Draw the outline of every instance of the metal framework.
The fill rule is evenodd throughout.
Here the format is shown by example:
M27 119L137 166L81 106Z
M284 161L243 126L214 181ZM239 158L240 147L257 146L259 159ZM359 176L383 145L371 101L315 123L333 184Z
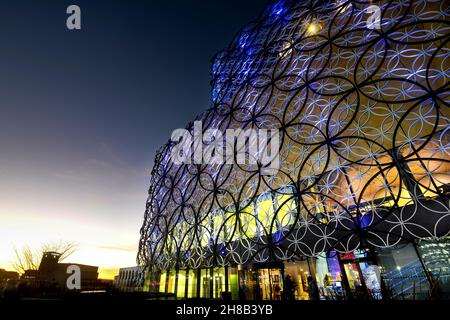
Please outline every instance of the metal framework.
M141 236L138 262L155 269L194 268L292 259L318 255L329 250L344 252L367 246L389 248L403 241L430 237L434 239L450 235L449 185L450 181L449 108L449 69L450 13L447 1L422 0L359 1L285 1L272 2L257 20L244 27L227 48L215 56L212 68L212 107L197 117L204 129L250 128L279 129L281 138L280 156L281 168L275 176L261 175L262 166L230 164L216 165L173 164L170 160L172 141L163 146L156 156ZM368 7L374 4L381 8L381 29L367 28Z

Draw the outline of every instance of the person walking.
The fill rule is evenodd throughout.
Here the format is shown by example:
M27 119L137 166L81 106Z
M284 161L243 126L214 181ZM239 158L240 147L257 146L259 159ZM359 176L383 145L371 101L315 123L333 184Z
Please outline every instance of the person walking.
M312 276L308 276L308 286L309 296L310 300L320 300L320 296L319 289L315 280Z
M286 275L285 284L285 299L288 300L295 300L295 293L296 285L294 281L292 280L292 276L289 274Z

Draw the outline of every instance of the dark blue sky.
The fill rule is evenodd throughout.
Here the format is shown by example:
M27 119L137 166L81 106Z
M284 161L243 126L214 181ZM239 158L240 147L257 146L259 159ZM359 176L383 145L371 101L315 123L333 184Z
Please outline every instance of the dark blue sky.
M210 106L209 69L212 56L227 45L241 27L258 16L267 1L261 0L112 1L2 0L0 6L0 219L18 219L22 217L33 217L43 224L55 219L93 225L100 224L106 229L104 238L122 231L131 235L116 246L135 245L144 211L147 185L156 149L168 139L173 128L183 127L199 113ZM82 31L70 31L66 29L66 7L71 4L80 5L82 12ZM35 236L28 230L29 240L45 238ZM34 224L36 234L44 228ZM10 222L9 229L17 228L16 222ZM78 235L88 237L89 232L85 230ZM71 234L63 232L52 237Z
M167 139L172 129L182 126L209 105L209 74L210 60L214 53L225 47L242 25L256 17L264 5L264 0L186 1L21 1L1 1L0 9L2 37L0 67L1 136L8 136L8 147L21 153L35 150L33 157L49 157L48 151L58 151L59 156L82 157L83 151L95 147L95 143L106 143L116 146L133 164L148 163L150 152ZM82 10L82 31L68 31L65 26L67 4L78 4Z

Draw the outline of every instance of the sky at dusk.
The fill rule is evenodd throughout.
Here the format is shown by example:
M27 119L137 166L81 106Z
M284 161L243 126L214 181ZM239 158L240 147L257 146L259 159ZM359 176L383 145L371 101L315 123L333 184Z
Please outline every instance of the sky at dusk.
M194 0L174 1L160 0L138 1L88 0L84 1L4 0L0 2L0 213L0 268L10 269L14 257L13 248L28 245L35 248L49 241L76 241L79 250L67 261L101 266L100 277L112 278L118 267L135 266L139 230L142 224L150 173L156 150L168 139L175 128L183 127L199 113L208 107L210 102L209 69L212 56L227 45L242 26L258 16L267 1L261 0ZM66 28L66 7L72 4L80 5L82 15L82 30L72 32Z

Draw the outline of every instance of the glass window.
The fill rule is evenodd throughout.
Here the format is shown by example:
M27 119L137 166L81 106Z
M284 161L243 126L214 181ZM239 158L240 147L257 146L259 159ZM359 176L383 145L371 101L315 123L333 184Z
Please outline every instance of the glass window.
M186 276L186 271L184 270L179 270L178 275L178 279L177 294L177 298L185 298L185 294Z
M382 299L381 292L381 276L380 267L371 263L365 262L360 262L359 267L369 294L372 298L377 299Z
M210 279L211 281L210 269L201 269L201 280L200 278L201 284L201 290L200 294L201 298L210 298Z
M238 271L237 267L229 267L229 291L231 292L233 301L234 300L239 299L239 288L238 275Z
M439 298L447 300L450 299L450 237L439 240L435 240L429 239L420 241L418 247L420 253L428 269L433 277L435 289L439 292L440 296Z
M236 211L234 206L230 206L226 208L225 220L226 220L224 229L225 237L228 240L234 241L238 239L240 234L240 232L239 225L235 222L237 222L236 215ZM233 237L230 236L233 235Z
M378 249L377 252L378 259L381 265L381 272L387 288L386 294L390 296L386 298L420 300L428 298L429 286L427 277L414 248L413 244L409 243L389 249Z
M288 195L284 194L280 194L276 196L277 218L277 220L282 228L293 224L295 220L296 207L297 207L294 199L293 194Z
M239 291L238 295L240 300L255 300L260 299L260 295L259 288L257 282L257 276L258 278L257 272L253 271L252 268L248 269L244 266L238 264L238 269Z
M419 154L412 159L421 158L421 161L409 161L407 164L410 171L413 175L415 180L420 184L420 188L424 195L428 197L436 197L438 194L436 188L441 189L438 191L444 191L450 184L450 163L442 160L448 160L450 159L448 151L446 147L449 143L449 135L442 135L433 137L423 148L422 144L425 142L421 139L414 141L412 145L408 144L403 147L401 151L404 156L410 155L421 147L421 149L416 153Z
M213 297L214 299L218 299L222 298L222 292L226 291L225 288L225 268L221 267L222 268L214 268L213 279Z
M195 270L190 269L187 274L188 280L188 298L195 298L197 295L197 271Z
M282 297L283 287L282 270L278 268L265 268L261 269L258 269L258 280L259 288L261 296L261 299L266 300L281 300Z
M256 221L255 216L255 210L253 202L250 202L249 204L242 209L241 210L240 217L242 228L242 232L245 237L250 239L255 237L257 229Z
M291 290L290 286L293 285L294 296L295 300L309 300L313 298L310 295L309 284L311 283L309 266L308 261L298 261L285 264L285 280L286 290L285 294L289 295ZM288 281L292 281L291 285Z
M256 208L257 216L259 220L258 227L260 234L265 234L265 232L270 233L275 233L277 226L274 222L271 229L270 229L274 215L274 208L273 201L272 197L270 193L266 193L260 195L258 199ZM265 230L261 229L264 228Z
M315 265L315 275L320 297L324 299L339 300L343 298L342 279L341 271L336 251L332 251L326 254L324 253L317 257Z
M175 269L171 269L170 271L169 269L168 287L168 289L167 293L169 293L174 294L175 292L176 273Z
M161 293L165 293L166 291L166 278L167 274L166 272L162 272L160 275L159 288L159 292Z

